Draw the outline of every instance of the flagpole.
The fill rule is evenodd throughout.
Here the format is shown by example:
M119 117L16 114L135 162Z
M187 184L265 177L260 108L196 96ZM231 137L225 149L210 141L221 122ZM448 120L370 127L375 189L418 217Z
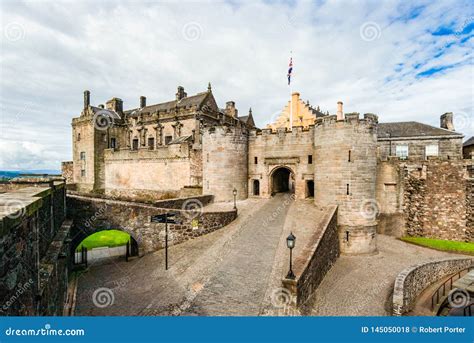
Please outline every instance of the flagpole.
M289 130L292 131L293 119L293 114L292 97L292 85L290 80L289 84L290 88L290 121ZM292 51L290 51L290 60L291 68L293 67L292 56Z

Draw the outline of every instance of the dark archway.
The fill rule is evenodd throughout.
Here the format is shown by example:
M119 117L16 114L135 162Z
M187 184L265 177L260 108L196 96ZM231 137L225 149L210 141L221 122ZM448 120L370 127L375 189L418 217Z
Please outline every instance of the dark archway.
M253 183L253 195L257 196L260 195L260 184L259 180L254 180Z
M291 170L285 167L279 167L273 171L271 179L272 191L272 195L276 193L293 191L293 187L292 174Z

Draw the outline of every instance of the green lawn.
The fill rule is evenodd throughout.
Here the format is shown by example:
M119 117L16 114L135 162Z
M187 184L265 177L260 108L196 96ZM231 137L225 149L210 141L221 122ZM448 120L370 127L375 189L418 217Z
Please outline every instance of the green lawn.
M418 245L436 249L438 250L456 252L470 254L474 254L474 243L471 243L455 241L436 239L427 238L421 237L402 237L401 240Z
M81 248L83 246L89 249L100 247L113 247L125 245L130 239L130 235L125 232L117 230L105 230L93 234L84 239L81 243L76 249L78 252Z

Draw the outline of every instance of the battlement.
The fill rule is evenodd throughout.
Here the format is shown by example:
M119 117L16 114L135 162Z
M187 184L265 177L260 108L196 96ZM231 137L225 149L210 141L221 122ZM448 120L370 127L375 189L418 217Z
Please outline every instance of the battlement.
M378 115L371 113L365 113L363 117L364 118L360 118L360 113L355 112L351 113L346 113L343 117L343 119L338 119L338 115L330 115L315 119L315 127L319 127L322 126L326 127L331 126L342 123L346 123L352 125L359 125L376 126L378 123Z

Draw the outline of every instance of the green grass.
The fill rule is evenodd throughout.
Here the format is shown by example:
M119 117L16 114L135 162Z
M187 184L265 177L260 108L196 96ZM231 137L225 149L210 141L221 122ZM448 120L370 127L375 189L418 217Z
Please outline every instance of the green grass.
M76 251L79 251L84 245L87 249L91 249L101 247L113 247L125 245L130 239L130 235L125 232L117 230L105 230L93 234L89 236L81 242L81 244L77 247Z
M470 254L474 255L474 243L461 242L457 241L446 240L426 238L422 237L402 237L401 240L422 246L444 251Z

